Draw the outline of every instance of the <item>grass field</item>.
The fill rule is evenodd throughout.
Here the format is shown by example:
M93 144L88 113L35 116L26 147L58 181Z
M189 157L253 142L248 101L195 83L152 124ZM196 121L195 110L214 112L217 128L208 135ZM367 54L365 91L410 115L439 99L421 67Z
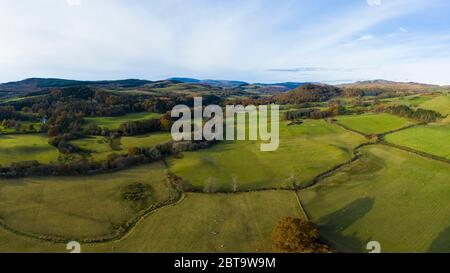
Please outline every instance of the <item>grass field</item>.
M153 133L145 135L129 137L122 137L120 140L120 149L114 151L107 140L103 137L97 136L93 136L86 138L76 140L69 142L74 145L75 145L84 150L93 152L90 155L92 159L97 160L102 160L106 158L110 153L126 154L129 148L134 147L145 148L149 148L154 146L171 140L172 139L170 133L162 132Z
M222 194L199 194L189 193L183 201L175 206L163 208L150 215L137 225L131 234L119 242L100 244L90 247L85 247L86 251L99 252L271 252L271 231L279 218L290 216L300 218L302 217L294 192L285 191L267 191L263 192L244 193L228 195Z
M450 159L450 124L433 124L431 125L415 127L397 132L396 133L387 135L385 139L389 142L431 154L445 158Z
M363 147L363 157L332 176L322 181L314 187L301 191L300 196L305 209L315 222L319 223L324 236L342 251L368 252L365 248L367 242L374 240L380 242L383 252L450 252L450 188L450 168L448 164L418 156L407 152L381 145Z
M450 115L450 95L446 95L448 96L439 96L432 99L421 104L420 103L420 108L433 110L439 112L444 115Z
M424 103L420 105L420 108L432 110L436 111L447 117L447 118L443 120L443 124L444 123L450 124L450 95L445 95L447 96L442 96L436 97L429 101L425 102Z
M0 126L0 134L9 134L16 133L16 129L14 128L7 128L1 125Z
M36 160L42 163L48 163L52 161L57 161L59 153L56 148L48 144L48 140L45 135L37 134L20 134L18 135L0 135L0 165L9 166L13 162Z
M411 96L398 97L394 98L382 99L381 101L385 102L389 102L395 104L399 104L406 105L412 107L416 107L432 99L431 98L430 96L422 95L413 95Z
M409 120L404 118L388 114L382 113L384 114L368 114L353 116L343 116L337 118L339 123L349 128L369 135L372 134L378 134L383 133L404 127L413 124Z
M263 192L246 193L230 195L219 194L209 195L189 193L179 204L162 208L149 215L137 224L130 234L121 240L107 243L82 245L82 252L233 252L271 252L271 231L278 220L283 217L292 217L303 218L294 193L286 191L267 191ZM68 252L63 244L53 244L39 241L16 235L0 228L0 252Z
M0 134L10 134L21 133L22 128L25 128L27 132L30 132L30 125L32 125L32 129L31 132L39 132L41 124L39 122L21 121L20 124L21 128L18 132L15 127L11 128L6 128L0 125Z
M69 252L64 244L55 244L48 242L44 242L39 240L33 239L15 234L0 227L0 253L67 253Z
M164 164L160 162L149 165L145 165L127 170L114 173L89 176L63 177L34 177L14 179L0 180L0 220L11 228L23 232L64 237L65 238L91 238L110 234L121 225L136 215L138 211L150 205L169 199L172 190L166 179L166 170ZM151 185L151 195L147 203L139 205L121 198L121 189L130 184L139 182Z
M202 189L206 186L223 190L232 190L235 184L239 190L278 187L293 187L308 184L316 176L352 158L352 149L365 141L363 137L322 120L318 121L308 120L303 125L288 126L286 121L280 124L280 148L274 152L261 152L259 142L242 141L230 142L223 142L205 150L184 153L184 157L180 159L170 158L168 162L171 171L198 189Z
M91 117L85 118L85 124L93 123L100 127L105 128L112 129L116 129L122 124L129 121L134 121L138 120L147 119L159 118L163 115L156 113L143 112L141 113L133 113L115 117Z

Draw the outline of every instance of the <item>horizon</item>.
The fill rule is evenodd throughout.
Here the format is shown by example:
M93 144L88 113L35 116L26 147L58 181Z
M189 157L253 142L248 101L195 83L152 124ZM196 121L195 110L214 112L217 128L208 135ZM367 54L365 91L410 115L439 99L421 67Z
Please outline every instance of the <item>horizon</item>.
M450 70L450 23L445 12L450 9L450 2L443 0L389 0L313 1L283 1L276 3L267 0L237 1L158 1L78 0L6 1L0 0L2 5L0 12L0 35L5 38L0 45L0 82L9 82L24 79L29 75L41 78L56 78L94 80L99 78L109 80L120 78L164 79L179 75L190 78L211 79L235 79L241 81L259 83L282 82L322 82L330 84L337 84L378 79L401 82L419 82L442 85L450 85L446 71Z
M85 81L90 82L115 81L132 80L139 80L153 82L157 82L170 80L183 79L189 79L203 81L223 81L242 82L248 84L259 84L272 85L284 83L291 83L314 84L341 85L346 84L350 84L364 82L386 81L395 83L414 84L436 85L437 86L446 87L450 85L446 84L434 84L425 82L409 81L394 81L383 79L371 79L355 81L350 81L335 83L331 83L328 81L306 81L302 82L296 81L280 81L254 82L237 79L205 79L179 76L176 76L163 79L149 79L132 77L130 78L100 79L90 79L92 80L82 79L59 78L53 77L29 77L17 80L7 81L9 82L0 82L0 85L7 84L16 83L28 80L35 79L42 79L47 80L51 79L60 80L74 81L85 82Z

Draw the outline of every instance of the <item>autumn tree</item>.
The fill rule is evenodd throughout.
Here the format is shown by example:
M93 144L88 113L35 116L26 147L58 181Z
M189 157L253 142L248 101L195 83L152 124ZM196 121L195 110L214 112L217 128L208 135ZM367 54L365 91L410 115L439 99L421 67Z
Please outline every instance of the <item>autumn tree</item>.
M319 241L320 234L317 225L306 220L289 217L279 220L272 232L273 249L275 252L294 253L324 253L331 252L330 249Z

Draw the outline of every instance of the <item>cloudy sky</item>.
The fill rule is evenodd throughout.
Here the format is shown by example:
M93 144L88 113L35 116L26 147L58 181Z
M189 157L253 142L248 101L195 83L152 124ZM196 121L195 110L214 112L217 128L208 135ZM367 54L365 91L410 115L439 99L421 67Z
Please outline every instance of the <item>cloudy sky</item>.
M266 0L158 0L0 0L0 82L18 80L29 77L54 77L74 79L104 79L137 78L156 80L176 76L222 79L232 79L256 82L297 81L319 81L331 83L383 78L390 80L450 84L450 0Z

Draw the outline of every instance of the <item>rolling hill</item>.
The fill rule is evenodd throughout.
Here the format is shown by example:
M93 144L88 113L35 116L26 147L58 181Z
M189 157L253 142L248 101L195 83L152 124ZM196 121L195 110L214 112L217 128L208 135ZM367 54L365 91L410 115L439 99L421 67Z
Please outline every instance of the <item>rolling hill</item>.
M152 83L151 81L134 79L130 79L109 81L83 81L62 79L50 78L30 78L21 81L11 82L0 84L0 93L7 94L24 94L32 92L35 92L50 88L57 88L77 86L94 86L112 88L127 88L136 87Z
M387 93L394 94L411 94L426 93L448 91L450 88L442 86L436 85L427 84L411 82L397 82L382 80L374 80L372 81L363 81L347 84L338 85L338 87L342 88L345 95L350 96L360 95L365 96L376 96Z

